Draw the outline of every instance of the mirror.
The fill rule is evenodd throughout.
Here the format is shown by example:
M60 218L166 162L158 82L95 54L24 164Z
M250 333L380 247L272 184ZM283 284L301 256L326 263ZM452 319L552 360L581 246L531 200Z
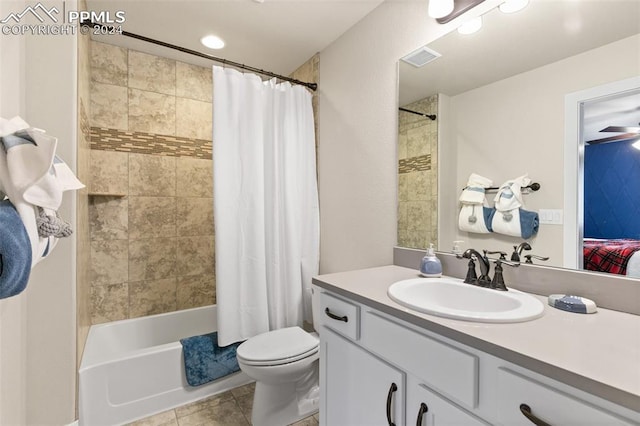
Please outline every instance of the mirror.
M541 185L541 190L523 195L526 210L551 210L551 223L541 223L538 234L527 240L533 248L527 253L551 258L543 265L575 268L578 264L567 261L565 251L578 251L578 247L564 247L564 223L573 222L582 223L582 218L562 217L570 213L575 217L583 208L570 212L566 200L575 199L582 203L582 186L577 184L565 191L564 184L571 180L565 165L565 100L573 93L640 75L640 2L617 0L608 1L532 0L528 7L514 14L503 14L495 8L483 15L483 28L475 34L461 35L456 30L426 46L442 56L418 68L400 60L399 106L437 116L435 121L406 112L399 112L399 165L398 246L424 249L432 241L440 251L450 251L454 241L463 241L462 248L500 250L510 254L524 239L493 233L485 235L458 231L458 198L471 172L492 179L494 187L524 174ZM407 164L417 165L418 157L428 154L433 176L419 177ZM408 132L420 127L426 136L425 147L411 155L409 147L417 145ZM576 138L573 153L576 163L583 147ZM492 205L495 193L487 193L488 204ZM426 220L425 210L437 213ZM427 187L438 189L424 195ZM420 192L421 200L410 199Z

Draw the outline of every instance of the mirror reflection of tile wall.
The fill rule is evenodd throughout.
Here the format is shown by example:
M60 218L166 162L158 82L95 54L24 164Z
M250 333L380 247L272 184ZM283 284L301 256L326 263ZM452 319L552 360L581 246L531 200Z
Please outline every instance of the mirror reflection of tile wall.
M398 162L398 227L397 244L402 247L415 248L427 248L431 242L438 248L437 234L437 183L437 161L438 121L407 112L399 111ZM438 106L437 94L402 107L426 114L437 114Z

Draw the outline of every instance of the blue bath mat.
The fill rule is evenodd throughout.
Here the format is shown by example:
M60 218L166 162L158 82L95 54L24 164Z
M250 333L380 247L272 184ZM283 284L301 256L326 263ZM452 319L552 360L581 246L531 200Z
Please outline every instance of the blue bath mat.
M191 337L179 340L183 347L183 354L187 381L190 386L198 386L239 371L239 367L236 356L236 351L241 342L232 344L225 347L219 347L217 341L217 332L213 332L205 335Z

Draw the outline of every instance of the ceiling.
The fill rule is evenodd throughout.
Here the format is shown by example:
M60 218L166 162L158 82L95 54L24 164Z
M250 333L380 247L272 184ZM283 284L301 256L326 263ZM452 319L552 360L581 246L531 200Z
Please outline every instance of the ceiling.
M316 53L324 49L381 3L383 0L266 0L262 3L250 0L86 0L89 11L124 11L126 20L122 25L122 30L287 76ZM93 36L96 40L203 66L212 66L211 61L119 35ZM208 49L200 44L200 37L213 33L226 41L226 46L219 50Z
M583 104L583 141L591 141L620 135L628 132L602 132L602 130L610 126L623 126L637 129L640 125L640 89L627 94Z

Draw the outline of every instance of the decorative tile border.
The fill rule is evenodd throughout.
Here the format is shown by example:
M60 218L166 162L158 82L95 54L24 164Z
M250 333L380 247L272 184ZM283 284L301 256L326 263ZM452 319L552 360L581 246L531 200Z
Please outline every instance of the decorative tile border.
M398 173L401 174L417 171L426 171L431 170L431 154L427 154L419 156L405 159L400 159L398 167Z
M212 159L212 141L208 140L186 138L182 137L163 135L141 132L133 132L107 128L95 127L91 127L91 149L96 150L126 152L181 157L190 157L208 159Z

